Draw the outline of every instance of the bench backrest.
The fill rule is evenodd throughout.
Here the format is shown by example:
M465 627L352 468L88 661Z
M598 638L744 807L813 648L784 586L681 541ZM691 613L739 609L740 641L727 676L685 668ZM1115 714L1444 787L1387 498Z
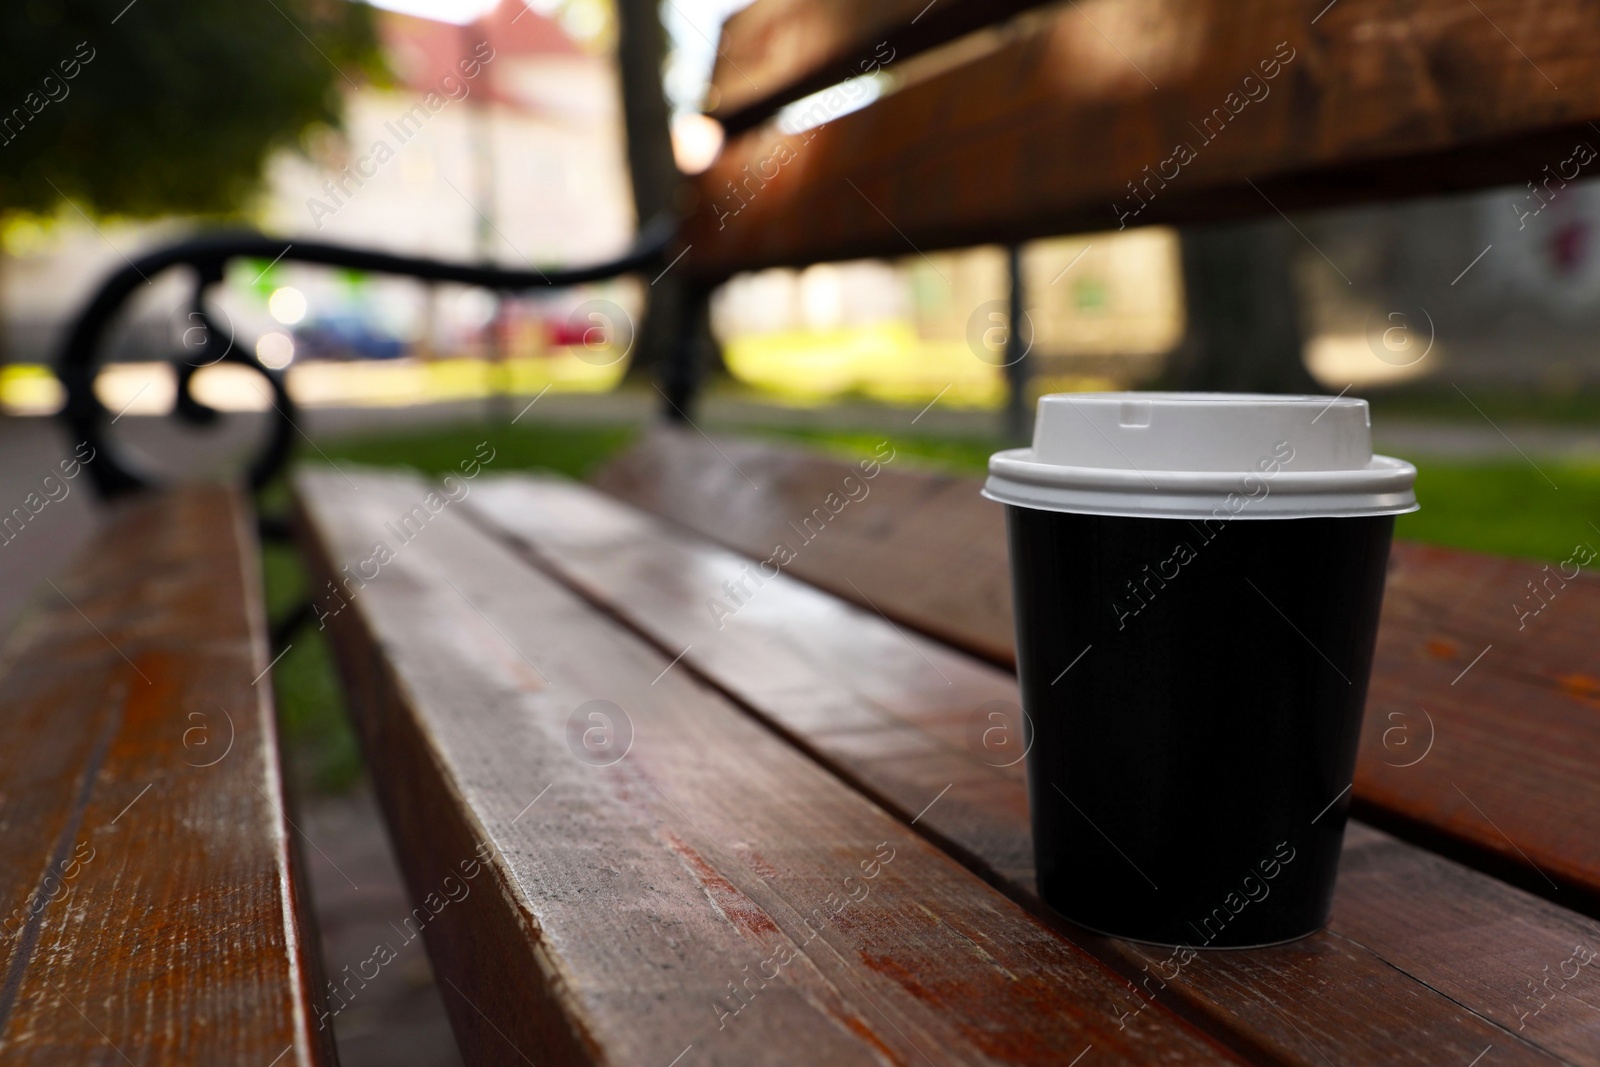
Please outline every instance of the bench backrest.
M1159 223L1184 223L1523 182L1554 189L1582 174L1600 145L1600 80L1591 76L1600 53L1600 23L1572 0L1419 1L1404 5L1246 0L1083 0L1062 5L910 0L858 6L818 0L759 0L725 25L709 98L731 134L719 159L695 181L696 203L684 230L684 268L709 281L754 268L871 256L905 256L940 248ZM846 76L886 69L894 90L857 111L861 90L837 89L808 108L812 128L790 133L769 120L779 106Z

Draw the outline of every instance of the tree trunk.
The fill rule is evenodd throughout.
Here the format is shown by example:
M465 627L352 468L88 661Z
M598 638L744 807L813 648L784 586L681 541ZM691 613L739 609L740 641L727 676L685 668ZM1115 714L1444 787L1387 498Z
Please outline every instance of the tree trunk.
M662 68L666 53L665 35L659 15L659 0L617 0L618 36L617 49L629 167L635 211L640 227L664 213L674 213L682 177L676 166L671 143L669 110L663 89ZM670 270L648 287L628 371L630 381L650 381L659 377L660 364L676 349L681 331L694 328L699 318L687 305L691 295L680 271Z
M617 59L620 74L627 154L635 208L641 227L659 214L672 209L679 178L671 146L669 111L663 88L662 69L666 54L665 36L658 10L658 0L616 0L618 24Z
M1163 376L1166 387L1189 390L1276 393L1313 393L1322 391L1304 366L1302 333L1290 263L1297 236L1285 222L1274 220L1185 228L1181 237L1187 326L1184 338Z

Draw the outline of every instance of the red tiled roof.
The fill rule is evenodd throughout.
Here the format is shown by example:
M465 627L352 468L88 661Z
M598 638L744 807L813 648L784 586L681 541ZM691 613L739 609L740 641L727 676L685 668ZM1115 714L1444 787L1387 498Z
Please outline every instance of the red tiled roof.
M417 92L437 91L446 75L460 78L459 62L473 55L474 49L487 41L495 57L581 54L579 49L557 24L516 0L502 0L498 7L473 24L459 25L382 10L376 12L380 40L389 57L399 85Z

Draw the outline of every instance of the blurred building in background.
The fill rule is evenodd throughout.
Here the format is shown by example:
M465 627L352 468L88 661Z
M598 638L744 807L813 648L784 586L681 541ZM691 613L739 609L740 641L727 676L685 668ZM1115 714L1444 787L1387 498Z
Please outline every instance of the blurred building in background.
M460 260L486 257L508 267L611 257L627 246L634 228L629 202L617 82L602 27L577 41L556 22L516 2L505 2L470 24L460 25L380 11L379 32L397 82L390 87L358 87L348 93L345 131L318 139L306 155L284 153L272 171L272 198L261 220L268 230Z
M385 86L350 83L343 131L322 131L299 151L284 151L271 165L257 220L267 232L461 261L488 259L506 266L531 267L606 259L626 248L634 231L608 7L599 0L527 6L507 0L464 25L389 11L377 12L379 31L395 81ZM536 390L552 382L579 388L609 388L621 374L625 352L610 344L609 319L583 310L598 300L634 315L642 298L631 281L503 302L480 290L262 262L234 269L219 300L219 314L269 365L289 368L291 389L306 403L392 403L480 395L490 387ZM68 211L55 220L21 220L8 227L0 285L5 371L0 371L0 402L13 410L48 412L60 395L41 367L52 358L66 324L101 278L144 248L181 237L190 223L92 225ZM128 328L116 331L113 366L102 376L100 393L107 405L135 413L166 411L176 386L165 360L178 350L187 321L188 280L165 274L135 303ZM267 402L242 368L218 365L197 376L196 396L223 409L258 409ZM491 382L475 361L485 356L499 363Z

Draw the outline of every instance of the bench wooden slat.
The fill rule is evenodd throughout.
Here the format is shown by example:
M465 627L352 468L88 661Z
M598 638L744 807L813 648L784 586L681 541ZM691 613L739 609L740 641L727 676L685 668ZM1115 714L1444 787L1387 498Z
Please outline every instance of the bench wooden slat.
M1549 606L1520 625L1513 604L1537 602L1527 588L1556 572L1559 567L1407 544L1396 546L1369 698L1356 786L1358 798L1373 817L1445 851L1474 856L1479 865L1561 903L1600 916L1600 811L1594 802L1600 783L1600 676L1600 582L1587 567L1572 581L1550 579Z
M307 1064L332 1062L331 1031L317 1026L314 945L295 893L295 862L286 820L268 679L259 678L268 661L257 549L248 504L238 493L218 487L191 487L145 497L121 507L14 631L0 659L0 913L0 954L0 1057L7 1063Z
M1519 1037L1560 1054L1569 1063L1590 1063L1600 1056L1600 1026L1587 979L1569 982L1574 970L1585 975L1588 966L1573 961L1575 947L1584 947L1580 960L1600 949L1600 929L1592 921L1491 878L1468 872L1457 864L1355 823L1347 837L1335 907L1334 932L1368 947L1381 946L1386 959L1413 974L1425 967L1430 986L1460 1003L1477 1007ZM1552 976L1550 988L1540 984Z
M857 465L813 452L743 437L718 437L715 449L698 433L660 425L596 472L593 483L610 494L675 521L760 560L768 558L777 542L804 539L808 517L814 534L785 569L856 604L879 603L892 617L995 662L1012 664L1015 645L1003 507L978 496L971 478L929 471L889 450L883 475L863 483L868 496L821 523L813 513L849 474L862 475ZM746 474L763 489L753 492Z
M723 25L710 82L715 106L707 111L733 134L752 127L787 103L874 68L867 65L898 60L1002 20L1014 13L1039 4L1041 0L886 0L871 4L850 3L846 0L761 0L733 14Z
M1012 677L927 640L907 637L869 610L854 608L785 575L743 582L748 595L731 616L706 609L749 569L748 561L575 483L518 476L480 487L469 506L528 550L533 558L666 649L686 649L681 662L765 719L1030 908L1048 917L1034 892L1022 767L997 768L986 762L971 730L987 701L1018 699ZM1574 940L1600 943L1581 917L1366 828L1350 833L1351 873L1341 885L1332 931L1295 944L1249 953L1208 953L1166 995L1231 1043L1288 1062L1408 1063L1416 1053L1394 1035L1427 1032L1437 1062L1470 1061L1493 1043L1497 1054L1600 1063L1600 1016L1573 1001L1543 1012L1538 1025L1513 1037L1522 1021L1507 1010L1523 997L1525 977L1568 958ZM1138 980L1170 954L1072 931L1126 974ZM1404 885L1404 906L1389 899Z
M691 250L679 267L710 278L759 267L880 256L1154 223L1204 222L1342 203L1546 180L1548 165L1552 191L1593 165L1600 97L1593 58L1600 50L1600 24L1590 3L1429 0L1397 5L1338 4L1327 10L1287 0L1208 0L1175 6L1160 0L1086 0L1063 7L1053 21L992 52L916 83L819 129L787 137L769 127L733 139L696 183L702 201L683 234Z
M1600 645L1600 581L1586 573L1562 588L1552 583L1549 606L1520 629L1513 603L1533 604L1527 585L1563 568L1404 543L1394 545L1355 785L1358 814L1580 911L1600 916L1600 809L1590 802L1600 784L1600 674L1591 651ZM873 480L868 498L844 508L786 569L789 573L1008 667L1015 659L1002 509L978 495L978 481L921 471L898 459ZM598 473L595 483L608 492L760 560L776 542L855 466L820 454L748 439L719 437L716 448L693 432L657 429ZM1427 745L1434 738L1426 759L1407 767Z
M402 517L419 513L431 487L414 476L305 471L295 483L310 553L324 578L365 573L328 623L411 892L425 904L483 841L489 859L457 903L441 904L423 929L468 1062L516 1062L513 1051L536 1062L669 1064L688 1051L694 1064L920 1062L1065 1063L1092 1046L1097 1062L1233 1062L1213 1044L1164 1011L1149 1010L1120 1031L1111 1010L1121 985L1094 959L1069 944L614 621L535 569L446 504L405 539L393 533ZM632 742L617 763L596 767L577 758L591 700L611 700L632 722ZM715 1008L748 980L749 1001L731 1020Z

